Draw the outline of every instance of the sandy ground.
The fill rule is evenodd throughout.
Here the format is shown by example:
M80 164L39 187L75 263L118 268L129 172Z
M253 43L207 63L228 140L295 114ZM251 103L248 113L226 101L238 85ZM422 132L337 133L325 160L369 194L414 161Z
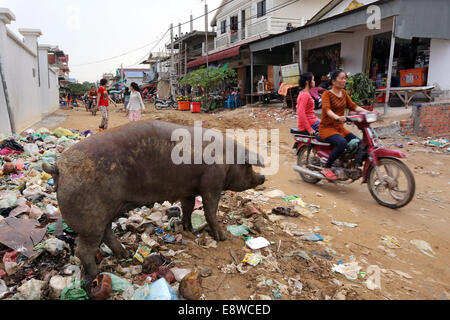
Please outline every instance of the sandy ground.
M350 185L336 185L325 183L310 185L302 181L292 168L296 161L296 157L292 149L293 141L288 129L296 126L296 121L291 115L280 117L285 119L277 121L277 116L267 118L263 114L275 108L269 107L252 109L244 108L234 111L227 111L211 114L195 114L170 110L157 111L149 104L144 119L154 119L188 125L193 125L194 120L201 120L206 127L222 130L229 128L268 128L280 130L280 169L277 175L268 177L265 191L279 189L288 195L297 195L307 203L320 206L320 212L311 217L285 218L289 222L295 222L301 230L314 231L326 239L318 243L305 243L287 235L277 225L267 229L263 234L268 240L282 243L277 253L278 263L283 272L265 270L265 276L284 283L290 277L300 276L306 288L300 297L284 297L281 299L322 299L327 295L332 298L344 287L347 299L450 299L450 246L449 189L450 181L449 154L433 152L432 148L419 145L407 146L404 138L389 139L384 142L403 142L406 147L402 149L409 157L404 161L414 173L417 185L416 196L410 205L399 210L391 210L378 205L365 186L357 182ZM221 282L219 267L229 264L232 260L229 251L230 247L242 257L245 252L243 240L230 236L230 241L219 243L217 249L204 249L198 246L188 251L192 259L185 262L186 266L213 269L213 275L204 280L204 286L210 288ZM252 296L260 294L272 296L271 289L266 286L256 286L264 269L257 268L245 274L228 274L218 290L205 290L206 299L248 299ZM371 291L363 284L349 281L330 272L332 265L341 259L344 263L356 260L365 272L370 265L378 265L381 269L381 290ZM49 129L60 127L98 132L101 116L94 117L81 108L74 110L57 112L58 123L46 123ZM322 252L328 247L336 252L332 263L316 257L313 264L301 259L285 259L282 254L301 248L309 253L312 249ZM434 258L425 255L409 242L413 240L424 240L430 244L435 254ZM116 127L129 122L123 113L112 111L109 127ZM280 200L272 200L266 205L261 205L262 209L268 211L277 206L287 206ZM384 119L384 124L407 118L404 111ZM332 225L332 221L356 223L358 227L353 229ZM396 238L397 245L384 240L387 236Z

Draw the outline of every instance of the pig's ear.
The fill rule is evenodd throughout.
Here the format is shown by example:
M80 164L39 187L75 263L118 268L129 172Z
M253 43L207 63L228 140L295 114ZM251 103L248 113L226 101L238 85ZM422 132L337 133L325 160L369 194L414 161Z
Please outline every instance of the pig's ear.
M248 150L246 152L245 163L248 164L259 167L265 168L265 163L264 158L260 155L255 153ZM256 157L257 163L255 164L250 162L253 162Z

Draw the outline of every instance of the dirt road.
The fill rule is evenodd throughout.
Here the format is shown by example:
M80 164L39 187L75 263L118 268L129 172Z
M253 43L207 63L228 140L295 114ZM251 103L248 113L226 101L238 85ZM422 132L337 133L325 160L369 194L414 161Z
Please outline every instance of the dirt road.
M417 186L416 195L411 205L399 210L390 210L377 204L365 186L358 183L338 186L326 183L308 185L291 169L297 160L292 148L293 142L288 129L296 126L296 119L285 111L275 108L249 109L245 108L230 112L221 112L213 114L194 114L176 111L157 111L151 106L146 106L149 111L143 118L193 125L195 120L201 120L205 127L221 130L228 128L261 128L280 129L280 169L277 175L269 177L266 186L266 191L278 189L289 195L300 196L306 203L320 205L320 211L311 218L290 218L285 221L296 223L301 230L314 231L326 239L322 242L304 244L304 251L312 250L323 251L327 248L335 251L333 262L324 262L329 271L338 260L345 262L358 261L365 271L371 264L381 267L381 290L371 291L364 285L337 277L341 283L336 284L329 272L325 275L313 277L309 271L299 270L302 262L295 263L279 260L280 267L287 262L287 275L278 275L282 281L289 274L301 273L310 289L315 287L322 291L322 297L336 293L336 286L343 285L347 289L347 298L366 299L450 299L450 239L449 194L450 178L449 153L434 153L433 149L419 144L408 147L403 139L405 147L401 150L409 155L405 162L414 173ZM236 274L229 275L220 290L207 293L206 299L229 299L236 298L247 299L255 293L261 294L261 288L257 286L258 272L243 275L246 281L242 284L242 275ZM226 243L218 244L218 249L195 249L189 253L199 258L201 267L209 267L217 272L217 264L228 264L231 257L223 252L231 247L242 251L242 240L234 238ZM98 131L100 116L94 117L80 108L79 111L57 111L67 117L65 121L55 126L74 129ZM281 245L298 249L299 243L283 235L280 228L274 228L270 241L283 241ZM412 244L410 240L424 240L430 244L434 252L434 257L427 256ZM110 126L115 127L128 123L124 113L112 112ZM332 220L359 224L355 229L333 225ZM277 205L287 205L280 200L272 200L263 208L269 211ZM213 277L206 280L206 286L213 286L219 277ZM314 295L301 297L315 299ZM272 295L266 288L265 295ZM395 141L387 139L385 143ZM354 297L348 292L355 292Z

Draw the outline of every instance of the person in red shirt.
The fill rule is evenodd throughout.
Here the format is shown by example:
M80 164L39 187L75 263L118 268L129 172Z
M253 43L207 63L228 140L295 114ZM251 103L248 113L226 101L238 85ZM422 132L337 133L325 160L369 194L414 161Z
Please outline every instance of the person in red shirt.
M109 101L110 101L117 107L116 103L110 98L107 90L106 87L108 81L106 79L102 79L100 82L100 87L98 90L97 102L97 106L101 112L102 116L102 121L100 126L100 130L106 130L108 129L109 119L109 110L108 112L109 105Z
M306 73L301 75L300 82L300 87L304 89L300 93L298 97L297 104L298 128L299 131L308 132L312 137L319 131L320 121L317 117L315 113L315 104L313 99L310 93L310 90L315 87L315 82L313 73Z

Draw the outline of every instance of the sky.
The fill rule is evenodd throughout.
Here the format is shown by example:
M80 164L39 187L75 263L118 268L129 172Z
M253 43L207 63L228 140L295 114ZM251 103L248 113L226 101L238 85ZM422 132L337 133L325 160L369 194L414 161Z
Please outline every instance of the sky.
M74 78L81 82L99 80L104 73L113 73L123 63L123 67L141 68L147 66L135 64L147 58L150 51L168 29L170 24L174 23L174 35L178 33L178 23L188 22L191 12L196 17L203 15L205 2L200 0L49 0L0 0L0 8L9 8L17 18L7 27L21 37L17 30L23 28L40 29L43 35L38 40L40 44L58 45L69 57L70 78ZM204 18L194 21L194 30L204 30ZM221 0L207 0L210 11L220 6ZM170 42L170 32L154 51L158 51ZM190 32L190 23L182 26L182 33ZM130 52L127 55L99 63L93 63ZM209 21L213 18L215 12L209 15Z

